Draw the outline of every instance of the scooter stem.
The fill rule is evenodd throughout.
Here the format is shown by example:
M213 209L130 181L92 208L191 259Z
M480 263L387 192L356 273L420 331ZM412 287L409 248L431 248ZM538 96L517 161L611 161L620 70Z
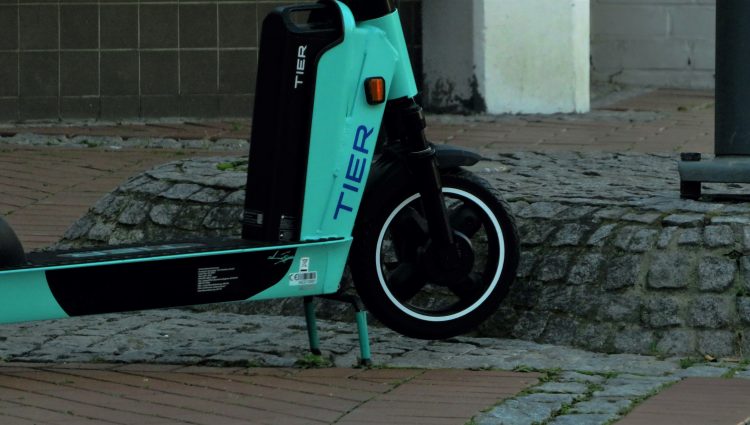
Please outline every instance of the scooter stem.
M441 181L434 147L427 141L424 131L426 125L422 107L412 98L404 98L389 102L386 111L385 121L389 139L398 143L407 150L407 165L411 173L411 177L415 179L421 195L429 228L429 233L439 252L442 260L450 261L456 253L453 233L444 200Z

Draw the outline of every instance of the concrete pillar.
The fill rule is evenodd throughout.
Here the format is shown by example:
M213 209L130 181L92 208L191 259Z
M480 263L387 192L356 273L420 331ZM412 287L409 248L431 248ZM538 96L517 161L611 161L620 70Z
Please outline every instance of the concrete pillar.
M590 31L589 0L428 0L423 3L423 38L425 102L429 109L444 112L532 113L583 112L589 111L589 37Z

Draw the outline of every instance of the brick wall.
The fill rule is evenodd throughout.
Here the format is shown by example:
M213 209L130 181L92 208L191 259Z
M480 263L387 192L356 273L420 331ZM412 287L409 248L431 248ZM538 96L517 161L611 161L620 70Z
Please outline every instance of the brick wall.
M113 119L143 117L246 117L251 115L257 62L258 31L263 18L275 6L304 1L286 0L198 0L190 2L171 0L0 0L0 121L47 119ZM402 7L411 52L414 56L417 75L421 75L421 32L418 16L420 3L416 0L402 0Z
M715 21L715 0L592 0L592 80L597 81L610 81L620 83L673 87L709 88L714 85Z

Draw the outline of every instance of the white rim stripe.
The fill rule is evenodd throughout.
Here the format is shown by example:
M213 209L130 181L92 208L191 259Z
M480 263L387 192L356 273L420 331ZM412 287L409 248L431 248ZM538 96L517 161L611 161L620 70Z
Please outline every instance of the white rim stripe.
M387 229L397 214L407 205L422 195L416 194L403 201L400 205L396 207L386 220L379 234L376 250L376 268L380 284L386 294L393 304L406 314L420 320L435 322L442 322L457 319L470 313L480 306L490 295L493 291L498 283L503 269L505 253L504 244L504 236L498 221L491 209L481 200L472 194L460 189L443 187L443 192L458 195L472 201L484 211L490 219L497 232L500 252L499 259L499 266L491 283L483 295L475 302L472 305L461 311L448 316L435 317L418 313L406 307L400 302L395 297L388 288L382 273L381 256L382 243Z

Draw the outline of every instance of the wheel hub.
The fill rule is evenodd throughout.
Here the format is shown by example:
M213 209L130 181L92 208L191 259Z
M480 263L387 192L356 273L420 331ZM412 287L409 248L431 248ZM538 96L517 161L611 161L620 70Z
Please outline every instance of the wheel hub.
M420 249L420 263L423 271L433 283L444 286L449 286L466 278L473 269L475 257L473 248L470 240L464 235L458 231L454 231L454 247L446 252L438 247L430 239L424 247Z

